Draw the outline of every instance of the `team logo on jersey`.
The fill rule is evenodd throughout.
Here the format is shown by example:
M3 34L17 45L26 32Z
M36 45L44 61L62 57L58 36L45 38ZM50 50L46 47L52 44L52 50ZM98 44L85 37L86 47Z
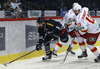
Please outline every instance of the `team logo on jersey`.
M78 27L81 27L81 23L78 23Z
M70 21L72 19L70 18L67 20Z
M91 37L90 40L91 41L95 41L97 39L95 37Z

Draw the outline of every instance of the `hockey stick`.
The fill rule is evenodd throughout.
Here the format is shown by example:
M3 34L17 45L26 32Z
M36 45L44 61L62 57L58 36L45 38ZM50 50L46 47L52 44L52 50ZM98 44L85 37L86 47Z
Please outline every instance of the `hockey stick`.
M68 55L69 51L66 51L66 54L63 60L62 62L61 60L61 64L63 64L65 61ZM69 46L70 46L70 45L69 44ZM68 46L68 48L69 48L69 47Z
M66 58L67 57L69 52L67 51L65 56L62 62L61 63L63 64L65 62Z
M62 65L65 61L67 57L69 52L67 48L66 54L62 62L61 61ZM70 44L68 48L69 48L71 44ZM72 42L74 39L73 37L73 39Z
M67 57L69 52L67 48L66 54L62 62L61 61L62 65L65 61ZM74 28L77 30L80 28L76 27ZM74 37L71 42L75 39L75 35ZM71 43L68 48L69 48L72 43ZM78 37L78 36L77 35L77 37Z
M6 65L14 62L30 54L35 51L37 50L35 49L33 50L28 53L17 58L9 62L7 62L1 63L6 66L8 66ZM52 40L45 43L46 44L50 42L54 40ZM43 46L43 45L42 44L42 46Z
M6 65L14 62L14 61L19 60L19 59L24 57L33 52L37 50L35 49L33 50L28 53L17 58L9 62L7 62L1 63L6 66L8 66Z

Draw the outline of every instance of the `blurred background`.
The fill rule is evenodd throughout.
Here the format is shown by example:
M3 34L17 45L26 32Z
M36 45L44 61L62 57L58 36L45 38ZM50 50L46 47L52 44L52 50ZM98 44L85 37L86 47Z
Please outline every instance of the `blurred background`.
M83 7L88 7L90 12L90 15L93 16L100 16L100 1L98 0L0 0L0 18L27 18L38 17L42 15L43 16L50 17L54 17L58 16L59 17L63 17L68 10L72 8L72 4L75 2L77 2Z

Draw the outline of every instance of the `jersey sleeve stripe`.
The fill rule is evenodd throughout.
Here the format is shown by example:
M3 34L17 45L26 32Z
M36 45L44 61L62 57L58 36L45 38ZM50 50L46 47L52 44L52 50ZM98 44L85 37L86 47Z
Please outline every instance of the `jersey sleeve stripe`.
M87 29L83 30L80 31L86 33L87 31Z
M71 26L72 25L72 21L71 23L67 23L68 26Z

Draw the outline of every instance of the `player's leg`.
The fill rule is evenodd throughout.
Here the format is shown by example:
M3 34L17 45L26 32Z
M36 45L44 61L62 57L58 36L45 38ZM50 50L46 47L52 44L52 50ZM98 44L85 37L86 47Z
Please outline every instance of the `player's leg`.
M79 37L78 36L77 40L79 43L79 45L82 51L82 54L78 56L78 58L82 58L85 57L87 59L88 56L85 44L84 39L85 38Z
M60 35L60 41L56 44L54 49L53 52L54 54L52 55L56 54L55 56L57 56L57 54L56 53L62 46L67 45L68 40L68 36L66 31L61 37Z
M73 47L77 44L77 37L75 37L71 42L71 43L68 48L67 51L68 51L72 54L74 54L76 53L72 51Z
M93 60L96 62L100 61L100 55L97 48L93 45L89 45L88 43L88 47L91 51L97 58Z
M75 29L73 30L68 33L73 39L71 42L71 44L70 44L68 49L66 50L68 51L73 54L74 54L76 53L72 51L73 47L77 44L77 38L75 33Z
M99 54L98 50L94 45L96 42L99 35L100 34L90 34L87 39L87 44L89 45L87 45L89 49L90 49L93 54L94 52L94 54L97 58L93 60L96 62L100 62L100 52Z
M52 38L52 37L47 35L45 38L44 42L45 48L46 56L41 59L44 60L51 59L52 55L51 57L52 51L50 49L50 41Z

